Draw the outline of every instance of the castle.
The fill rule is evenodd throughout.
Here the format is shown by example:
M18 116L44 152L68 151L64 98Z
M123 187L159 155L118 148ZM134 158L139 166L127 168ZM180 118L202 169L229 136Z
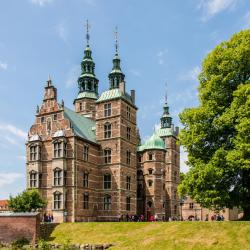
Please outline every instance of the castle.
M135 100L135 90L126 93L125 76L120 67L120 59L116 42L116 51L113 60L113 67L108 76L109 80L109 89L98 95L98 80L95 74L95 64L92 58L92 53L89 43L89 36L87 28L87 43L81 65L82 72L78 80L79 92L74 101L74 111L64 106L63 100L60 104L57 100L57 91L50 78L46 84L42 106L38 106L35 121L29 131L26 146L26 162L27 188L38 190L47 203L44 213L53 214L54 222L95 221L117 221L127 215L144 215L146 219L156 215L160 219L164 220L173 217L179 217L179 201L177 193L177 186L179 181L180 163L180 153L177 141L178 129L174 127L169 111L169 105L165 103L161 120L161 125L145 143L141 145L137 120L137 108Z

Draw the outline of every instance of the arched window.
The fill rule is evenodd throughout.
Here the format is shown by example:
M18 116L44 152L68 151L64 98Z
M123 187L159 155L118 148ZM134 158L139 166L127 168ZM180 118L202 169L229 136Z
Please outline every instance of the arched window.
M152 168L148 169L149 176L150 175L154 174L153 173L153 169Z
M104 160L105 164L110 164L111 162L111 153L112 153L111 149L105 149L104 152Z
M34 171L32 171L29 173L30 179L30 188L34 188L38 187L38 173Z
M103 178L104 184L103 182L104 189L111 189L111 174L104 174L104 180Z
M111 133L112 127L110 123L105 123L104 126L104 138L111 138Z
M62 209L62 193L58 192L55 192L54 195L54 209L57 210Z
M148 186L151 187L153 186L153 181L152 180L148 180Z
M54 170L54 186L59 186L63 185L63 171L61 169L57 168Z
M104 198L104 210L111 210L111 196L109 195L105 195Z

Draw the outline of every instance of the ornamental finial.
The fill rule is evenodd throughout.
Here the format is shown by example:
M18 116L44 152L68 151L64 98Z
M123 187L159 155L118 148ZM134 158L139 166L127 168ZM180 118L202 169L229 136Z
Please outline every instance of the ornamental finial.
M90 37L89 33L90 27L88 20L87 18L85 26L86 28L86 37L87 45L89 45L89 41Z
M116 25L114 34L115 38L115 46L116 54L118 54L118 46L119 48L118 39L118 28Z
M47 87L53 86L52 85L51 75L49 73L47 83Z

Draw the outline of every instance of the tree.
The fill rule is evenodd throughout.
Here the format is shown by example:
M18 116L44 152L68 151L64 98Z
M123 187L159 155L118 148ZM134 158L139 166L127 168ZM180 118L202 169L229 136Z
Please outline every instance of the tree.
M35 211L42 208L46 205L46 201L42 199L42 198L38 192L39 191L33 190L26 190L19 194L15 197L10 196L10 199L8 203L9 207L15 212L28 212Z
M224 207L231 208L235 206L241 207L244 212L243 218L249 220L250 218L250 30L245 30L234 35L229 41L223 42L207 55L203 63L201 73L199 77L200 84L198 90L200 103L198 107L185 109L180 115L181 122L184 126L180 134L180 140L182 144L186 149L188 153L188 163L190 170L186 175L179 187L179 194L188 194L203 206L209 208L220 209Z

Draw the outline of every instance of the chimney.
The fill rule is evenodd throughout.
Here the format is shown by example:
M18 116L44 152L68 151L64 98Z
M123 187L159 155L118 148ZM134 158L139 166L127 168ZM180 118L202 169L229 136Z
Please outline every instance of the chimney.
M135 90L131 90L131 95L132 103L135 104Z
M125 93L125 82L121 82L119 85L119 89L124 95Z

